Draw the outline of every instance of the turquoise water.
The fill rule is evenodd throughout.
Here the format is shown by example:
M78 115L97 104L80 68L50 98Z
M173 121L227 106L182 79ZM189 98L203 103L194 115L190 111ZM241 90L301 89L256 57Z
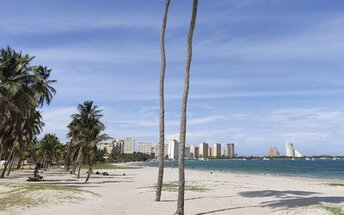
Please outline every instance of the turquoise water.
M263 174L306 177L340 179L344 179L344 160L313 160L315 161L307 160L210 160L206 161L198 160L186 160L185 165L186 168L193 169L204 170L216 172L216 171L227 172L248 173L259 174ZM172 167L176 168L178 166L177 161L166 161L165 167ZM157 167L159 162L153 161L140 164L138 165Z

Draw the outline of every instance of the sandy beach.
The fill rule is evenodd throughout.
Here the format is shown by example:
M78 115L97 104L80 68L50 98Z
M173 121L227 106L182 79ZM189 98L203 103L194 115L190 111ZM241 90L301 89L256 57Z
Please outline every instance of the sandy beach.
M185 214L195 215L222 214L331 214L327 207L335 208L344 207L344 197L342 197L344 186L336 186L340 181L324 179L299 178L276 176L229 173L192 170L186 170L187 188L185 206ZM22 207L20 202L0 213L1 214L19 214L38 215L71 214L100 215L114 214L133 215L149 215L153 214L170 215L175 211L177 194L175 184L177 183L178 169L165 168L165 179L166 187L163 193L161 202L154 202L154 186L157 174L157 168L149 167L138 169L100 170L109 172L109 176L97 175L93 174L89 183L83 184L84 178L79 179L59 169L51 169L43 173L45 181L40 183L54 184L79 188L88 192L66 194L62 191L45 190L37 192L31 192L30 197L42 198L43 203ZM25 180L30 173L26 171L13 172L11 177L0 181L0 192L2 196L13 188L3 185L14 184L29 184Z

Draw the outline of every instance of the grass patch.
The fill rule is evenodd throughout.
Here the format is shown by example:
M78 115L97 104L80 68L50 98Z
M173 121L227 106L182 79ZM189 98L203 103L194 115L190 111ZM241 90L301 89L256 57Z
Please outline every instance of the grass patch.
M343 211L342 207L338 206L320 205L319 206L319 207L329 212L334 215L344 215L344 211Z
M44 204L51 203L57 204L62 203L77 202L83 199L81 195L76 195L76 193L90 193L95 194L92 192L68 186L64 186L49 184L40 183L20 184L0 184L0 189L2 185L5 189L6 187L5 192L0 192L0 211L6 210L14 207L25 208L33 207ZM53 193L50 192L53 191Z
M94 164L93 166L92 164L92 169L95 170L108 169L112 170L119 169L140 169L143 167L136 167L121 165L104 164ZM88 166L84 166L81 168L85 169L88 169Z
M327 185L334 186L343 186L344 188L344 184L340 183L330 183Z
M211 190L203 186L199 185L193 185L187 184L185 188L186 191L197 192L206 192ZM162 191L173 192L177 192L178 190L178 183L174 182L170 182L172 183L164 183L162 189ZM153 187L156 189L156 186Z

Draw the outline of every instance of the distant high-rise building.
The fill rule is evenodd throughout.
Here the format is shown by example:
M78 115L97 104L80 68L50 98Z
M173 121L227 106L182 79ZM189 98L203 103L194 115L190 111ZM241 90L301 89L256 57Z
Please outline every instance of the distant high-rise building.
M149 154L149 156L152 152L151 153L152 144L148 141L141 141L143 142L139 142L139 152L143 153L144 154Z
M208 156L208 149L209 147L207 143L201 143L199 146L199 158L207 158Z
M157 144L153 146L152 149L152 153L156 154L155 155L155 158L158 158L160 149L160 145L158 144ZM165 159L167 155L168 157L168 144L164 144L164 157Z
M124 152L124 140L115 140L111 143L113 144L113 153L118 154L123 154Z
M135 144L135 140L134 140L129 137L127 137L124 141L124 148L123 153L126 154L133 154L134 152Z
M189 159L190 157L190 146L185 146L185 151L184 156L185 154L185 159Z
M303 156L300 152L295 149L294 148L293 143L287 143L286 146L286 156L289 157L301 157Z
M224 157L225 157L227 153L226 154L226 149L222 149L224 150L220 150L222 151L221 156Z
M111 143L100 143L99 145L98 143L97 149L102 150L100 151L105 151L106 154L111 154L113 150L113 144Z
M178 158L179 152L178 154L179 150L179 142L177 140L173 139L174 140L170 140L168 144L168 156L170 159L174 159L177 160Z
M218 158L222 157L221 156L221 144L217 143L215 143L211 148L211 157Z
M277 147L272 147L268 149L268 151L267 156L272 157L276 157L280 156L280 154Z
M227 154L228 158L234 158L235 154L234 147L234 143L231 143L227 144Z
M196 146L192 144L190 147L190 158L198 158L199 156L199 147L196 147Z

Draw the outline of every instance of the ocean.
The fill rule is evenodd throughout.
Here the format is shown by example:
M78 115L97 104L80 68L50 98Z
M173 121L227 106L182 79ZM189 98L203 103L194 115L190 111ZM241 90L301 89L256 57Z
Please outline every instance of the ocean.
M338 179L344 179L344 160L297 160L278 159L274 160L185 160L185 168L216 172L217 171L223 172L244 173L285 176L304 177ZM177 168L178 164L177 161L165 161L165 167L170 168ZM145 166L158 167L158 161L150 161L148 162L141 163L137 165Z

